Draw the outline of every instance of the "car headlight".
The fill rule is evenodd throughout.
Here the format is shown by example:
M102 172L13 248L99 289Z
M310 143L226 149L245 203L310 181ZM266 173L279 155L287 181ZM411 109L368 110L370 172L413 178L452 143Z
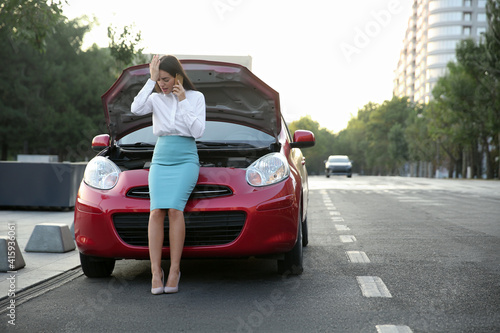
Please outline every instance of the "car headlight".
M95 188L100 189L107 190L113 188L117 184L120 172L121 172L117 165L108 159L101 156L97 156L90 161L87 165L84 175L84 182L88 185Z
M288 163L285 157L279 153L272 153L264 156L254 162L247 168L246 175L247 183L253 186L264 186L274 184L283 180L289 177L290 171Z

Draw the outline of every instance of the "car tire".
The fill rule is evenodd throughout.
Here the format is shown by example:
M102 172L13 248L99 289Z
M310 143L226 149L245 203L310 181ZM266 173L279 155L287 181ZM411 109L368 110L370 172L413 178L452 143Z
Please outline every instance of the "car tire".
M327 172L326 177L327 178L331 177L330 176Z
M302 224L302 246L305 247L308 245L308 233L307 216L303 223Z
M349 178L351 178L353 176L350 174L346 176Z
M297 240L295 245L289 252L285 253L284 259L278 261L278 273L284 275L298 275L302 274L303 270L303 255L302 232L301 214L299 210L298 223L299 227Z
M101 278L110 276L114 268L115 264L115 259L95 257L86 255L80 253L80 260L82 269L85 275L90 278Z

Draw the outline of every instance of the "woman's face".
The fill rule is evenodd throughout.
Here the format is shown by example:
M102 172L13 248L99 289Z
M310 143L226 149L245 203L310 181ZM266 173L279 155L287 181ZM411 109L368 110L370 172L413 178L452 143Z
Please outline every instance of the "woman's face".
M168 94L172 92L174 84L175 84L175 78L167 72L160 69L159 72L159 79L157 82L161 89L164 94Z

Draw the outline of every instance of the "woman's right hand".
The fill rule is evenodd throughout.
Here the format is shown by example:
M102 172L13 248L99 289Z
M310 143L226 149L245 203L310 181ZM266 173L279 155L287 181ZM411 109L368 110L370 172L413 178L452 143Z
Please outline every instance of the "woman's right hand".
M151 80L156 81L160 80L159 79L159 68L160 60L158 55L154 55L149 65L150 73Z

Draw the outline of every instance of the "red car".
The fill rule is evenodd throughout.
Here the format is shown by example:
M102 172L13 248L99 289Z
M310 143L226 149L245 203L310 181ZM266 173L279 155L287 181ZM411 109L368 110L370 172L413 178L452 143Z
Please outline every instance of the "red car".
M197 142L201 168L197 184L185 208L186 235L183 257L221 257L228 258L269 257L277 259L279 273L302 274L302 247L307 245L308 181L304 158L300 149L313 146L315 142L313 132L298 130L291 136L280 111L279 94L244 67L236 64L198 60L185 60L181 63L194 84L205 95L207 120L205 133ZM91 145L99 154L88 163L75 206L75 238L79 250L83 272L89 277L102 277L111 275L116 259L149 259L148 244L149 193L148 188L148 174L156 137L152 134L152 115L138 116L131 113L130 108L133 99L149 77L149 66L146 64L127 68L113 85L102 97L109 134L97 135ZM167 258L169 253L167 216L163 254Z

